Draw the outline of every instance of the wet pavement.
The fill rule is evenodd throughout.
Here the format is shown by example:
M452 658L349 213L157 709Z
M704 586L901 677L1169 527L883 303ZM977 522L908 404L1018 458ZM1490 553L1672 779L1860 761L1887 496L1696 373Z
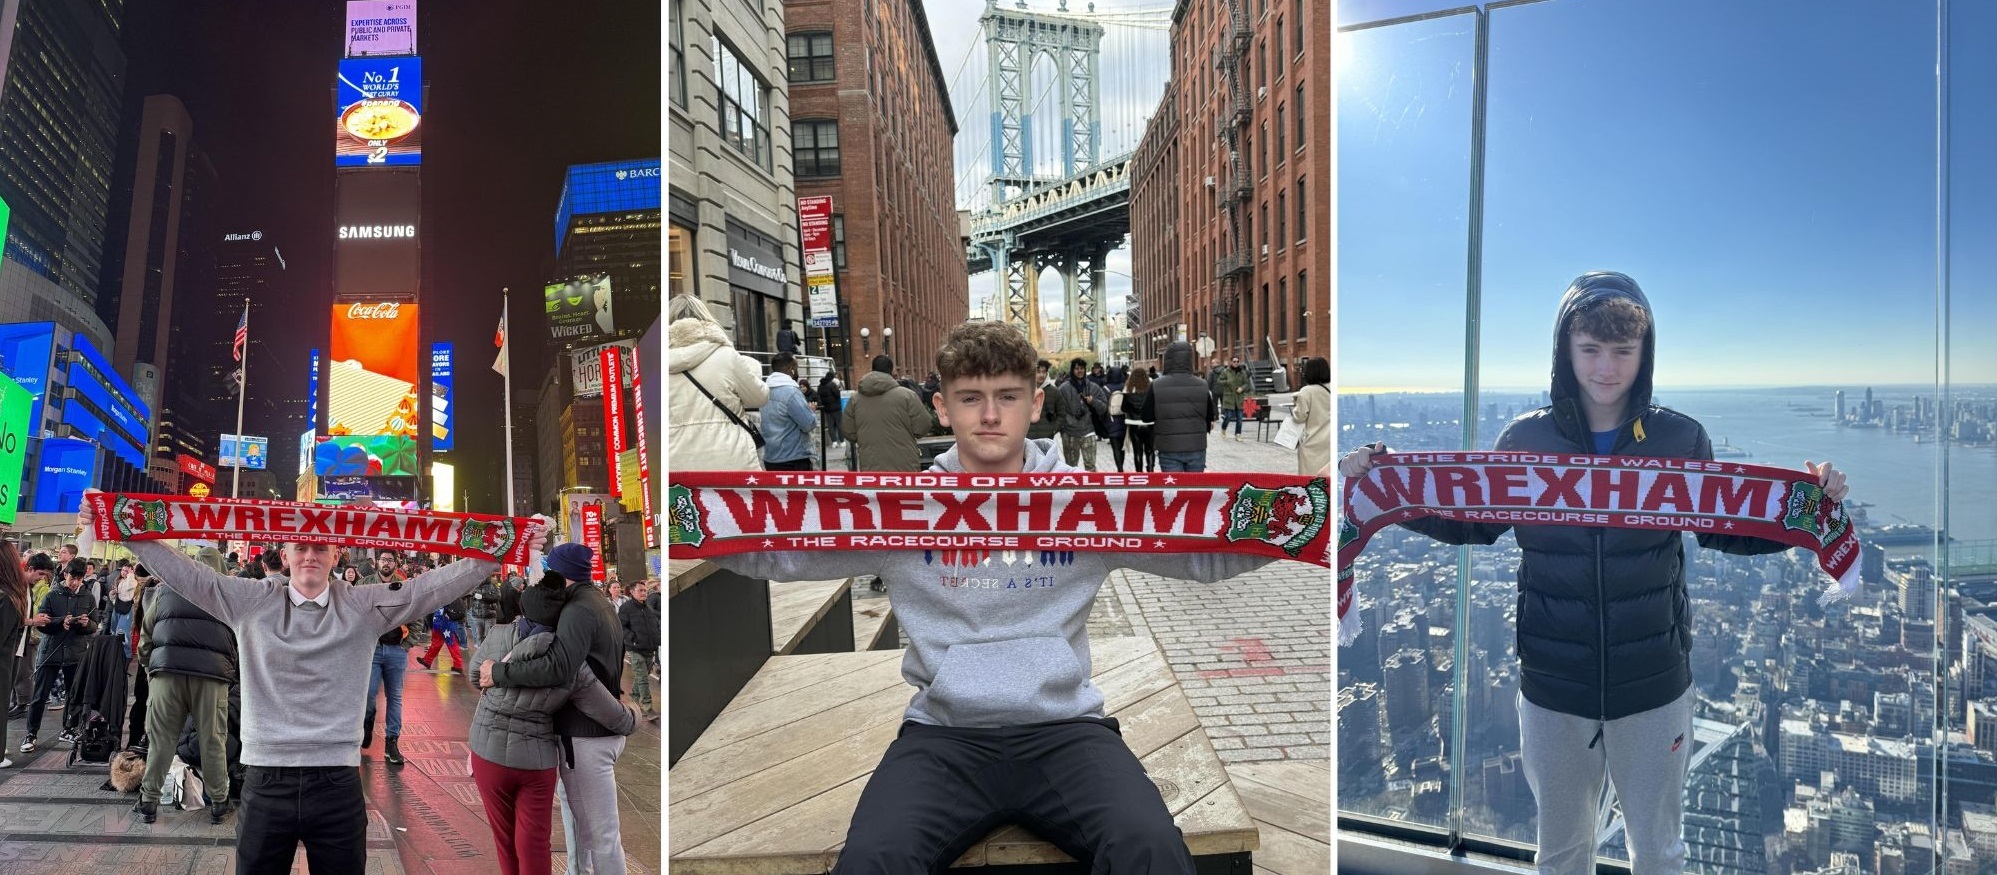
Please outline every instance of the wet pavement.
M161 810L157 823L144 825L130 809L138 795L99 789L109 775L105 765L66 765L69 746L53 743L63 711L44 717L44 745L33 755L7 751L16 766L0 771L0 875L112 873L119 875L189 875L234 872L235 817L212 826L205 811ZM404 689L403 766L383 763L379 737L363 754L362 774L368 799L368 875L489 875L497 871L492 839L469 768L467 738L477 696L461 674L425 671L412 663ZM645 722L629 740L618 765L622 836L630 873L661 873L660 793L663 758L659 723ZM553 818L554 871L565 869L564 841L558 812ZM24 733L24 720L9 725L9 747L17 747ZM292 871L310 872L301 849Z

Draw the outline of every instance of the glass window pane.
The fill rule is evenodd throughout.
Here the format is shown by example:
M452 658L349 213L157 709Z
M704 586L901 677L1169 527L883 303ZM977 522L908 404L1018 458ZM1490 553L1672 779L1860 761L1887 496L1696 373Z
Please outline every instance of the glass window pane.
M1471 439L1462 415L1468 193L1474 17L1460 15L1337 36L1339 211L1339 344L1338 446L1341 453L1378 440L1397 450L1463 450ZM1367 632L1338 654L1337 801L1341 812L1445 828L1450 790L1456 778L1442 755L1452 733L1451 676L1460 551L1397 528L1378 534L1358 561L1359 606ZM1306 273L1298 273L1299 300L1309 300ZM1448 327L1410 332L1385 329L1414 325Z

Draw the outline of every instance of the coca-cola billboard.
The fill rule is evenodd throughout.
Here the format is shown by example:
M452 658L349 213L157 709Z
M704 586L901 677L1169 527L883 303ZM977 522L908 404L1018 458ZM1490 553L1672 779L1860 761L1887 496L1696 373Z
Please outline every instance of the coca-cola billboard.
M328 435L399 435L415 438L420 418L418 318L419 304L397 301L368 301L333 304L330 354L326 369L327 390L326 413Z

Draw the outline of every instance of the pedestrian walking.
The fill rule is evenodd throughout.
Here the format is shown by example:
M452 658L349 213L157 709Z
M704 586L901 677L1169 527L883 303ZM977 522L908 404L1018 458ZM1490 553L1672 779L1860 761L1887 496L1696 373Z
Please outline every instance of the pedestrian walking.
M824 434L828 436L832 446L844 445L846 439L841 424L841 416L843 405L843 388L832 372L828 371L819 381L816 395L818 411L823 421Z
M1130 444L1132 469L1141 473L1156 470L1155 450L1153 444L1152 424L1145 418L1144 410L1148 401L1151 382L1145 371L1139 370L1128 374L1120 400L1121 417L1125 438ZM1118 452L1118 471L1122 470L1122 453Z
M766 379L768 398L761 411L760 426L764 441L762 456L765 469L775 471L814 471L810 437L818 418L797 381L798 367L796 358L788 354L779 354L773 359L771 372Z
M1036 395L1040 400L1040 405L1029 425L1027 434L1029 440L1049 439L1055 441L1055 453L1061 453L1060 436L1069 416L1069 409L1064 402L1059 383L1053 378L1051 362L1041 359L1036 362L1035 383L1038 387Z
M235 630L242 669L243 762L246 767L237 821L236 871L242 875L288 874L301 841L312 871L359 872L365 868L367 819L359 772L360 699L380 635L398 625L419 620L443 604L467 593L498 564L483 560L459 561L393 586L354 586L330 576L342 557L341 547L325 544L286 543L283 555L291 574L256 582L224 577L159 541L132 541L125 547L173 590ZM86 500L77 519L84 530L95 529L95 516ZM533 550L545 543L546 532L537 527L528 534Z
M485 634L491 627L498 608L500 593L498 575L490 575L475 589L471 595L466 626L468 644L475 649L483 640Z
M1060 394L1069 416L1062 429L1064 460L1069 466L1078 466L1092 472L1097 471L1098 442L1101 432L1096 425L1099 419L1106 423L1108 415L1108 395L1101 386L1088 377L1086 360L1077 358L1071 361L1067 379L1060 385Z
M536 587L566 588L566 602L562 607L553 644L540 654L498 661L481 657L478 667L477 687L548 687L572 685L577 671L586 667L613 696L620 696L624 659L620 626L603 593L589 583L594 551L583 544L567 543L556 546L546 555L546 573ZM555 713L555 731L570 740L571 758L560 765L557 798L562 810L564 833L568 840L569 871L575 875L621 875L626 871L620 834L614 766L626 743L622 734L588 715L572 701Z
M692 470L760 470L760 431L743 420L744 410L762 407L769 396L756 363L734 350L729 338L698 298L682 293L669 301L668 354L668 455L674 467Z
M1297 445L1299 473L1307 476L1319 474L1329 465L1331 454L1331 439L1332 397L1329 385L1330 371L1328 359L1315 357L1306 360L1302 369L1303 387L1296 393L1290 416L1301 424L1302 434Z
M12 671L11 706L6 716L9 721L26 717L29 701L33 698L34 676L39 643L42 637L38 625L32 622L34 612L51 587L56 570L53 560L44 553L38 552L28 557L25 567L24 579L28 588L27 603L23 618L26 639L23 647L17 650ZM4 756L5 749L0 747L0 756Z
M404 764L405 760L399 750L399 737L403 727L403 696L410 650L414 642L408 624L399 624L379 635L369 666L369 683L363 722L362 750L371 747L374 739L378 697L385 697L385 712L383 740L383 761L394 765ZM379 585L378 578L356 579L357 568L349 567L342 577L351 585ZM376 584L366 583L369 579L376 580Z
M1243 408L1250 381L1239 356L1233 356L1227 367L1221 369L1215 379L1218 400L1222 417L1219 434L1225 440L1227 425L1231 422L1234 427L1233 440L1241 441L1244 420Z
M145 824L157 821L157 805L185 723L193 717L202 761L212 765L202 773L210 822L219 825L231 811L232 787L229 753L229 692L239 676L238 650L230 627L167 585L147 590L149 600L140 632L139 658L140 672L146 679L146 735L148 743L145 771L134 810ZM219 573L220 556L209 550L215 564L209 567Z
M871 372L860 380L857 395L845 406L842 427L855 444L857 470L915 472L920 470L920 452L917 439L927 434L933 424L929 412L923 408L916 392L895 382L893 360L884 354L874 358Z
M630 693L632 700L640 705L648 719L656 719L660 712L655 706L650 680L655 667L662 638L662 607L659 594L646 580L633 584L631 597L617 609L627 661L633 678Z
M497 687L483 690L470 728L471 770L493 833L501 875L548 875L551 871L551 816L559 780L558 764L563 760L563 740L555 716L571 706L621 739L636 729L639 715L618 700L589 667L580 665L567 683L538 687ZM514 623L495 628L476 658L527 661L545 655L557 642L556 631L569 593L558 587L534 586L522 594L523 616Z
M461 644L463 637L462 622L466 616L468 597L459 597L432 611L429 621L430 642L426 655L416 660L427 670L435 670L434 663L443 649L447 647L453 666L462 671L465 664Z
M1190 343L1174 342L1164 352L1164 375L1152 383L1140 416L1151 423L1160 471L1197 473L1206 471L1207 436L1217 417L1215 398L1204 381L1192 373L1194 351Z

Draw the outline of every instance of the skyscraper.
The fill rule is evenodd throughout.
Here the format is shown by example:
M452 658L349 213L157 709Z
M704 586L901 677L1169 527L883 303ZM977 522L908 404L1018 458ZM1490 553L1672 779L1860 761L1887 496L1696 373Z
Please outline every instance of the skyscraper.
M64 0L20 0L12 33L0 34L6 77L0 96L0 196L13 210L5 244L5 258L50 280L91 309L97 296L102 265L126 59L118 38L123 16L123 0L87 3Z

